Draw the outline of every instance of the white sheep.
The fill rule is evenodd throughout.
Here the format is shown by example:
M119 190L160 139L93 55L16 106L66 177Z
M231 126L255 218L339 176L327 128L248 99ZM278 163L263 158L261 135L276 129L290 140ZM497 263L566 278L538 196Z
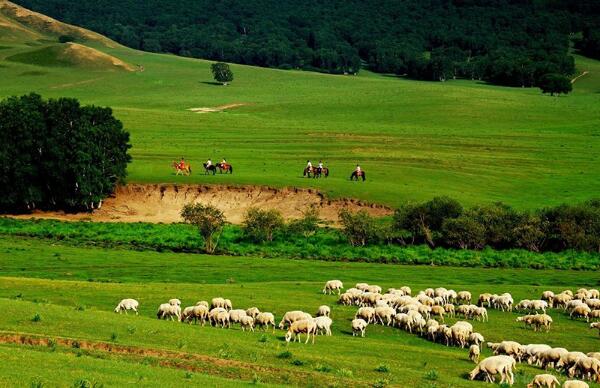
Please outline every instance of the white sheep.
M328 336L332 336L331 327L332 323L332 319L327 316L319 316L313 319L316 325L317 334L321 334L321 332L322 332Z
M260 310L256 307L251 307L246 310L246 315L251 317L255 319L258 315L259 313L260 315Z
M472 298L472 294L468 291L461 291L457 293L457 301L466 304L471 304Z
M331 312L330 308L329 307L325 305L320 305L316 314L317 317L322 316L329 317Z
M371 307L360 307L355 315L355 318L361 318L370 323L374 322L375 316L375 309Z
M482 334L475 332L474 332L469 335L469 343L475 345L476 345L481 348L481 346L485 341L484 336L483 338Z
M211 302L210 306L211 310L215 308L225 308L225 299L221 297L216 297L212 299Z
M383 326L384 324L388 326L392 323L392 318L396 313L396 312L393 308L386 306L375 307L375 317Z
M254 319L250 316L246 315L242 317L241 318L240 322L242 330L244 331L247 329L251 330L249 331L254 331Z
M122 300L119 303L116 307L114 311L120 313L123 311L127 312L128 310L132 310L134 311L136 315L138 315L138 311L139 303L136 299L127 298Z
M489 357L481 361L469 374L469 379L474 380L478 375L483 374L484 376L484 380L493 383L495 380L494 376L500 373L501 379L500 384L506 382L511 386L514 382L514 378L513 369L515 368L516 362L513 358L503 355L498 355Z
M480 354L480 350L479 346L475 345L471 345L469 349L469 359L475 363L478 363L479 361Z
M247 316L246 311L241 309L234 309L229 311L229 318L231 323L240 323L242 319L242 318Z
M280 329L284 329L287 325L291 325L293 322L301 320L310 319L313 317L311 315L302 311L288 311L283 316L281 321L278 325Z
M505 355L514 357L516 360L520 361L523 353L523 348L518 342L512 341L503 341L499 343L494 343L488 342L487 346L493 351L494 355Z
M568 380L563 383L562 388L589 388L589 385L585 382L577 380Z
M600 336L600 322L595 322L590 324L590 329L598 329L599 333Z
M315 337L316 331L317 326L313 319L303 319L296 321L292 322L285 336L285 340L289 343L292 339L296 340L297 339L299 343L301 339L301 334L307 334L307 338L305 344L309 342L312 333L312 343L314 344Z
M210 307L208 302L203 300L202 301L198 301L196 304L196 306L204 306L208 309Z
M217 311L214 317L215 324L216 326L221 325L221 328L225 328L226 325L229 329L231 327L230 318L229 312L227 311L219 310L221 311Z
M273 334L275 331L275 319L273 314L269 312L261 312L256 316L255 321L255 326L259 327L259 326L266 330L271 326L272 326L273 330Z
M365 332L368 325L368 322L363 319L358 318L353 320L352 321L352 326L353 336L357 336L359 332L362 338L365 336Z
M157 319L169 319L174 320L176 317L179 322L181 319L181 308L177 305L173 305L169 303L164 303L159 306L157 313Z
M527 384L527 388L541 388L545 387L548 388L552 388L559 387L560 383L554 375L548 374L540 374L535 376L531 383Z
M337 291L337 294L340 295L341 291L344 287L343 288L343 283L339 280L330 280L326 282L324 287L322 291L323 291L323 294L328 293L326 294L331 294L334 292L332 291Z

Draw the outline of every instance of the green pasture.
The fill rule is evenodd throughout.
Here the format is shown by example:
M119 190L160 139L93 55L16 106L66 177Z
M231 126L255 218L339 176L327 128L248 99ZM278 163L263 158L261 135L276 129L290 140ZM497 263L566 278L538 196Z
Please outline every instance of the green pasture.
M366 338L352 338L349 325L356 308L336 305L336 296L323 295L320 291L325 280L339 277L348 288L360 280L385 287L408 285L415 291L428 287L442 286L469 290L475 295L481 292L511 292L516 300L537 297L546 289L560 291L566 288L596 287L600 284L596 272L457 268L349 263L144 252L111 249L67 247L57 243L2 238L0 242L0 334L18 333L45 338L68 338L79 341L99 342L147 350L148 355L122 355L58 345L49 349L45 346L1 345L0 353L19 349L10 359L13 372L22 369L13 359L30 354L37 364L47 361L51 365L60 365L74 355L78 365L90 364L89 374L73 372L63 376L41 375L32 369L23 376L33 380L35 375L70 386L76 378L87 377L111 386L143 376L147 379L160 368L164 381L187 382L186 370L195 367L191 382L214 384L221 378L279 384L310 385L369 385L380 383L419 387L476 386L483 384L466 381L465 375L474 365L468 361L466 349L448 348L390 327L369 326ZM321 304L331 305L334 322L333 337L317 337L315 345L285 344L282 331L246 333L235 327L229 330L159 321L155 317L156 306L170 298L179 297L186 306L215 296L229 297L240 308L255 306L274 313L279 320L284 311L300 309L312 312ZM516 314L490 311L490 322L474 322L475 329L491 342L510 339L525 343L542 343L588 352L598 349L598 335L584 322L570 320L563 312L551 311L555 322L551 333L534 333L515 322ZM140 315L118 315L111 311L123 297L134 297L141 302ZM517 379L520 387L540 370L534 367L519 365ZM169 365L161 365L153 352L170 352ZM374 370L383 363L389 372Z
M566 97L546 97L537 89L503 88L472 81L423 82L362 71L359 76L339 76L231 65L236 79L227 87L212 83L208 61L91 45L134 65L143 65L143 73L64 66L53 60L39 60L37 65L18 62L20 57L34 63L37 54L51 51L42 48L57 43L40 40L20 41L13 37L0 42L0 97L36 92L48 97L69 96L79 98L83 104L110 105L131 133L133 162L129 168L129 181L135 182L251 184L316 187L334 197L353 197L394 205L406 200L425 200L437 195L449 195L468 205L492 201L503 201L520 208L537 208L544 205L585 200L598 194L600 187L600 63L577 56L580 71L590 71L575 83L573 93ZM216 161L225 156L234 166L234 176L204 176L200 163L209 157ZM307 159L317 162L322 158L332 171L330 178L317 181L302 178L301 173ZM170 168L171 161L182 156L191 161L194 171L191 177L175 177ZM195 114L186 109L198 107L211 107L234 103L248 104L220 113ZM366 183L349 182L348 177L357 162L369 175Z

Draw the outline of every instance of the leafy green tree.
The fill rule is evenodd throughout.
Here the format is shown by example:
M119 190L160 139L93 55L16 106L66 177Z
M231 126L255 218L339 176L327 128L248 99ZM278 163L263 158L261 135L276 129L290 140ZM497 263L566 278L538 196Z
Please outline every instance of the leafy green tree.
M263 210L256 208L250 208L247 212L243 224L243 230L245 235L256 242L272 242L276 232L282 230L285 224L281 213L276 210Z
M211 69L214 79L218 82L223 83L221 84L226 85L233 80L233 73L230 69L228 63L218 62L211 65Z
M215 207L210 205L203 205L199 203L194 204L188 204L184 206L181 212L182 218L188 223L193 225L198 228L198 230L204 241L204 249L206 253L211 254L215 251L225 224L225 218L223 212Z
M342 227L342 232L346 237L352 246L365 246L377 239L377 224L375 219L365 210L361 210L353 214L349 209L341 209L338 216Z
M549 93L553 96L555 94L569 94L572 90L572 84L568 78L560 74L547 74L542 76L538 82L538 85L544 94Z
M300 234L307 238L313 236L317 231L319 227L321 220L319 216L319 209L315 206L311 206L304 211L302 217L299 219L291 221L288 226L289 231L294 234Z
M471 216L467 215L463 215L456 218L450 218L445 220L442 226L442 232L445 242L450 246L462 249L482 249L485 245L485 236L486 230L484 226Z

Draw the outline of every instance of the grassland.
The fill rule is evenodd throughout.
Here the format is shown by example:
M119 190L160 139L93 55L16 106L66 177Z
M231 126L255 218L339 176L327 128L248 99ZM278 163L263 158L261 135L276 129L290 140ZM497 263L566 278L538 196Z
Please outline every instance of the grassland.
M234 82L226 87L212 83L207 61L138 52L122 47L109 48L99 43L88 44L133 66L142 64L144 71L131 72L92 69L75 65L63 67L16 63L6 59L15 55L32 60L44 47L56 45L55 41L7 35L6 41L0 40L0 75L2 82L0 97L37 91L47 97L72 96L85 103L111 106L132 135L134 161L128 170L131 182L179 182L257 184L280 186L314 186L335 197L355 197L394 205L406 200L421 200L445 193L467 204L501 200L520 208L533 208L548 204L585 200L597 194L599 188L600 104L600 63L577 56L578 70L590 72L576 81L572 95L556 98L542 95L537 89L502 88L465 80L440 83L421 82L364 72L357 76L335 76L295 71L284 71L233 65ZM209 157L214 160L226 157L236 168L234 176L205 176L200 173L200 163ZM330 178L318 181L302 179L300 172L308 158L314 160L323 159L333 172ZM171 161L183 155L196 167L192 177L175 177L169 167ZM198 107L212 107L234 103L247 104L221 113L195 114L186 109ZM358 161L368 173L370 178L365 184L347 182L348 175Z
M467 381L463 374L472 368L465 350L444 347L392 328L371 326L365 339L352 338L348 323L355 309L334 304L337 297L320 294L322 283L329 278L341 278L348 286L358 281L377 283L384 287L408 285L416 290L431 286L443 286L479 292L512 292L516 299L537 296L543 290L599 286L596 272L480 269L402 266L361 263L340 263L144 252L109 249L71 247L49 242L0 238L0 309L0 343L11 337L44 340L43 345L0 344L0 353L11 353L9 365L1 367L14 372L0 373L6 380L25 367L14 361L21 357L31 357L35 365L58 365L73 359L78 368L66 375L49 375L48 380L70 385L74 379L85 378L110 386L137 379L151 385L153 376L176 385L186 382L220 384L221 378L279 384L312 385L370 385L378 382L406 386L476 386L481 384ZM230 330L187 325L155 320L155 306L171 297L179 297L186 305L218 295L229 297L238 308L255 305L280 317L283 312L294 309L314 310L321 304L331 304L334 322L333 337L318 337L315 345L293 344L285 346L282 331L246 333L236 328ZM561 312L553 311L555 325L550 333L533 333L513 321L517 315L492 311L489 323L474 323L476 329L491 341L510 338L525 343L543 343L585 351L597 350L597 333L588 329L585 322L572 321ZM141 300L140 316L113 314L114 305L125 296ZM539 370L521 365L517 377L520 386ZM31 367L24 376L33 381L41 373ZM388 373L375 370L381 363L388 367ZM79 372L86 365L90 365L89 373Z

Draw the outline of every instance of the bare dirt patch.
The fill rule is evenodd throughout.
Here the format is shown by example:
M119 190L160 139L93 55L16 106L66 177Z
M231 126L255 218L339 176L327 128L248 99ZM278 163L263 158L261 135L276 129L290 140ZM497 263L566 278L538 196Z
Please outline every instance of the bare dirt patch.
M16 216L20 218L47 218L76 221L85 220L108 222L136 222L167 223L181 222L180 211L185 204L198 202L215 206L223 211L228 221L235 224L241 223L247 210L252 207L264 209L277 209L287 219L300 218L304 210L313 205L319 209L321 218L334 223L338 220L339 209L348 208L353 211L364 209L374 216L390 215L393 211L387 207L351 199L341 199L331 200L317 190L309 189L287 188L281 189L259 186L194 185L154 184L132 184L117 188L114 196L106 200L100 208L91 213L66 214L62 212L35 212L31 214Z
M233 103L231 104L227 104L214 107L205 107L191 108L187 109L187 110L192 112L201 114L208 113L221 112L227 110L247 105L249 104L243 103Z

